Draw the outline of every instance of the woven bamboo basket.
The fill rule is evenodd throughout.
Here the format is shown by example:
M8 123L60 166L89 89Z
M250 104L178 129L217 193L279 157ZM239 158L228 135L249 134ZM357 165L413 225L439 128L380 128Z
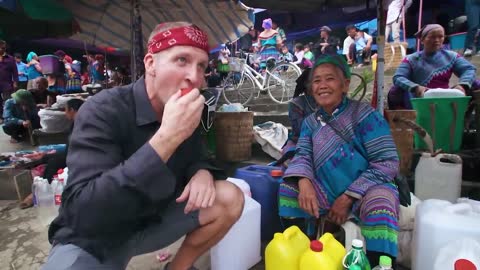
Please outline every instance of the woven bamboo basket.
M400 172L404 175L408 175L411 170L413 153L414 153L414 131L408 126L401 122L393 121L397 117L406 119L416 122L416 110L386 110L386 116L388 120L394 141L395 142L400 159Z
M247 160L251 158L253 137L253 120L254 112L216 112L215 115L216 155L217 159L221 160L234 162Z

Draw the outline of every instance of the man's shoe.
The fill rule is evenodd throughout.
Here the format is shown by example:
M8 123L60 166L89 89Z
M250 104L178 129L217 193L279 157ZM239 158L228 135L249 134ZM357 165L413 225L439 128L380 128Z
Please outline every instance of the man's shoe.
M471 49L466 49L464 52L463 56L466 57L471 57L473 52L472 51Z

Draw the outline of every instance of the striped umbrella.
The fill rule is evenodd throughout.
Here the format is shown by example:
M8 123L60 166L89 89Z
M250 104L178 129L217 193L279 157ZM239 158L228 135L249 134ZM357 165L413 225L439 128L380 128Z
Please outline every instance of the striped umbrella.
M236 40L244 34L248 32L248 28L253 25L253 9L248 8L239 1L227 0L139 0L142 22L143 44L147 43L148 36L158 23L169 21L186 21L194 23L209 33L210 44L212 48L219 44ZM130 21L132 9L130 0L62 0L63 4L69 9L80 26L81 31L71 37L94 45L130 49L131 45L131 25Z

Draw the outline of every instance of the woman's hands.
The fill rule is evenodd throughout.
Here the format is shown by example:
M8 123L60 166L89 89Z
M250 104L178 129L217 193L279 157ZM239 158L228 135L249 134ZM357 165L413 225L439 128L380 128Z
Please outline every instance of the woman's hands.
M349 216L352 206L354 202L354 198L351 197L345 194L343 194L337 198L331 208L327 216L328 219L338 225L340 225L344 224L347 220Z
M298 183L299 187L299 193L298 200L300 208L309 214L316 217L317 218L319 218L319 203L313 186L309 179L305 178L301 178Z
M424 95L424 94L428 88L423 86L420 86L420 85L416 87L415 91L414 95L415 93L415 97L423 97Z

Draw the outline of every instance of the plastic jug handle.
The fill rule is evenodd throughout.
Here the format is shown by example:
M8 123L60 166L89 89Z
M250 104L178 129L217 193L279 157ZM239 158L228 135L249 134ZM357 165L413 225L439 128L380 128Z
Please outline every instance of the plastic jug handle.
M285 239L289 240L293 238L297 235L300 230L299 231L298 227L293 227L289 228L286 228L288 229L284 231L283 235Z
M440 154L435 156L435 161L439 164L461 164L462 162L461 157L458 156L454 154ZM444 159L451 162L445 162L440 159Z

